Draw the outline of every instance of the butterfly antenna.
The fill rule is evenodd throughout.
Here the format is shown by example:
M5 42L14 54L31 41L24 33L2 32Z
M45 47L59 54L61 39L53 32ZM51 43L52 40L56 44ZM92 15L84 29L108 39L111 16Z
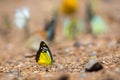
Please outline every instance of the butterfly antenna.
M33 55L26 55L25 58L31 58L37 56L35 54Z

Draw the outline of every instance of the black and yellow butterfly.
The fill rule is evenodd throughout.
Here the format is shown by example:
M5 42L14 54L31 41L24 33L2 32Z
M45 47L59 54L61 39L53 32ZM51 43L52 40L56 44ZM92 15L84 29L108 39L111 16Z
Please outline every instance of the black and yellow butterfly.
M44 41L41 41L39 49L37 52L36 57L35 56L36 61L38 64L46 66L47 65L51 65L53 62L53 58L50 50Z

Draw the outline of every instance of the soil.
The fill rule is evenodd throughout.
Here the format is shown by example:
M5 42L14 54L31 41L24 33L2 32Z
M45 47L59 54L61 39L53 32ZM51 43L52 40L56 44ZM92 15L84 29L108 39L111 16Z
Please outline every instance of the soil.
M24 56L28 55L32 55L36 54L37 50L32 50L26 47L26 39L24 30L21 29L21 30L17 28L14 24L14 13L15 9L21 7L25 6L29 7L31 17L29 23L28 22L30 33L36 32L34 31L38 30L42 30L44 25L44 19L46 18L49 20L51 17L52 11L55 6L60 3L60 0L35 0L37 1L29 0L11 0L13 1L7 0L0 0L0 80L120 80L120 28L119 30L120 24L120 9L119 5L120 1L118 0L101 0L98 5L99 9L98 8L99 15L103 16L105 20L108 24L109 31L105 34L97 36L95 36L91 34L80 34L77 38L72 40L68 40L63 37L62 31L61 20L60 23L59 21L57 26L56 31L55 41L50 43L49 45L48 45L52 53L54 61L55 61L52 65L48 66L46 66L38 65L35 60L35 57L31 58L27 58ZM92 58L92 56L96 56L96 57L102 65L103 69L99 71L93 72L85 72L84 67L85 64L89 62ZM87 0L84 1L80 0L81 7L79 12L78 17L83 18L84 18L84 11L85 5L87 2ZM8 27L5 23L4 24L5 20L4 16L8 16L8 20L10 21L9 29ZM76 41L80 43L79 46L75 46Z

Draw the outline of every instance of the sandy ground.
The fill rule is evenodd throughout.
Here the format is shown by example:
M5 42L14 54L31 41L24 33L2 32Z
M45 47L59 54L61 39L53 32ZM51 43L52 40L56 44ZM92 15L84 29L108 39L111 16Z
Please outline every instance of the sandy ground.
M120 35L120 28L119 30L120 24L120 9L119 5L120 1L118 0L112 1L114 0L109 0L112 2L104 2L108 0L101 0L98 6L99 6L99 14L104 17L104 18L108 24L109 28L109 32L107 34L96 37L90 34L81 34L77 39L73 40L67 40L63 38L61 25L58 22L58 26L56 30L56 35L55 42L49 44L53 57L55 62L51 65L46 67L39 65L36 63L35 58L27 58L24 56L29 55L36 54L37 51L33 51L27 48L25 44L26 42L24 34L24 31L22 30L17 29L14 24L14 14L15 8L26 6L30 8L31 16L29 24L30 33L34 32L39 29L42 29L44 25L44 18L50 19L51 17L52 12L51 11L55 5L56 7L59 2L61 1L57 0L35 0L37 1L29 0L16 0L11 0L13 1L7 0L0 0L0 80L120 80L120 38L119 33ZM85 72L84 69L84 65L90 61L92 55L95 55L104 68L102 70L95 72ZM8 15L11 22L10 26L12 26L8 29L7 29L5 24L4 23L4 17L2 17ZM79 17L84 18L84 7L87 0L86 1L82 1L80 2L82 7L83 7L80 11L80 16L78 15ZM80 47L76 47L73 45L77 42L80 42Z

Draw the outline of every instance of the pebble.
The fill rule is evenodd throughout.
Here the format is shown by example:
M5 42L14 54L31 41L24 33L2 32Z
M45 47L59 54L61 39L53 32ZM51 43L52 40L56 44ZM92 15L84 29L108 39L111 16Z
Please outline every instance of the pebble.
M104 64L108 64L105 60L101 62Z
M86 64L84 66L86 72L89 72L98 71L104 68L103 67L98 61L99 60L93 59L91 60Z
M6 62L9 64L9 65L15 62L16 61L10 60Z
M97 55L97 52L95 51L91 51L93 52L89 52L89 56L92 57Z
M15 70L11 70L9 73L19 76L20 76L20 71Z
M66 47L65 52L68 53L73 50L75 49L72 48L67 48Z
M52 77L52 75L50 74L45 74L44 77L48 79Z
M63 75L59 77L58 80L69 80L69 76L67 75Z
M51 68L54 73L56 70L56 68Z
M88 41L85 45L89 47L87 48L92 48L94 45L95 44L91 41L89 43Z
M58 65L58 69L63 70L64 68L64 66L60 64Z
M77 48L79 48L81 46L81 42L79 41L76 42L72 45Z

